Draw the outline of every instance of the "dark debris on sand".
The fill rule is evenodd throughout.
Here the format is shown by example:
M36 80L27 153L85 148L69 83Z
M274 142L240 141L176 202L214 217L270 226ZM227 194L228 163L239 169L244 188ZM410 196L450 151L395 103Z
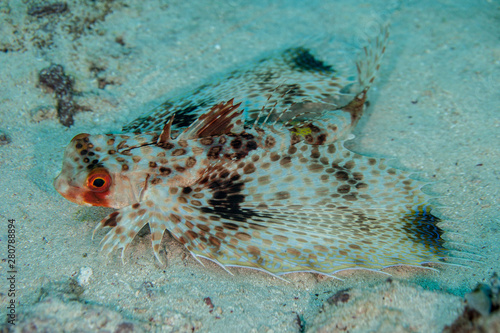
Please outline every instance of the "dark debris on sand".
M43 2L40 4L31 4L28 6L27 13L29 16L42 17L47 15L63 13L67 11L68 7L67 3L63 2L47 3Z
M11 144L11 138L5 133L1 131L0 132L0 146L9 144L10 142Z
M65 74L63 66L56 64L54 64L49 67L41 70L39 74L39 81L40 85L54 92L57 103L56 110L57 108L57 115L62 125L69 127L74 124L73 116L80 111L89 111L76 103L73 99L75 92L73 88L74 82L73 78Z
M448 333L471 333L494 332L500 332L500 280L495 272L490 280L490 284L478 284L476 288L465 296L467 304L463 312L451 325L444 328L443 332Z

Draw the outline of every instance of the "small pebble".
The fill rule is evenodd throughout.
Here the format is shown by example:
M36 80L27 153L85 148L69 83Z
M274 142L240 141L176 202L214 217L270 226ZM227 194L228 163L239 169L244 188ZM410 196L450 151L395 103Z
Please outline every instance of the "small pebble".
M484 284L479 284L472 292L465 295L465 298L469 307L470 308L475 310L483 316L487 316L491 312L491 308L492 304L491 299L492 292L490 287Z
M349 289L344 289L339 291L327 299L327 302L332 305L337 305L340 303L345 303L349 301L350 296L348 292L351 289L347 288Z
M89 280L93 273L93 270L89 267L82 267L80 270L80 272L77 278L77 281L80 286L84 286L89 284Z
M214 306L210 297L206 297L205 299L204 297L204 300L207 306L208 305L210 309L209 313L210 312L211 314L214 308Z
M0 132L0 146L9 144L10 142L11 144L11 138L6 134L2 132Z

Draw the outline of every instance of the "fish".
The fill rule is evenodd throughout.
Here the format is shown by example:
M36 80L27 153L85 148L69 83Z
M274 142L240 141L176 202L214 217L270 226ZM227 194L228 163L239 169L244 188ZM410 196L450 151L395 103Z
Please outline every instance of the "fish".
M62 170L54 181L54 187L63 197L79 205L111 207L117 209L98 224L96 230L103 227L111 228L102 241L102 252L109 253L121 249L121 256L144 226L149 225L153 252L160 262L160 244L166 230L195 257L213 261L229 272L231 267L242 267L259 270L276 276L297 272L310 272L331 276L340 271L350 269L382 270L395 265L420 266L429 263L441 263L448 255L439 219L431 214L430 196L421 191L423 183L411 177L411 173L391 166L388 160L355 153L345 146L364 111L368 93L380 68L388 40L389 30L385 25L378 36L362 49L356 63L356 78L342 75L330 64L305 47L293 47L231 72L178 97L169 99L147 114L124 126L121 134L78 134L71 140L64 153Z

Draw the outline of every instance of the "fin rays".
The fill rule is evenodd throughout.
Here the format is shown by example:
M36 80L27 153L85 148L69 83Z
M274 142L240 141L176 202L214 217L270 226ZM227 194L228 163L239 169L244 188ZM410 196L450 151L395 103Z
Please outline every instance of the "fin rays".
M242 120L243 111L239 110L241 102L235 105L233 105L234 98L225 103L223 102L216 105L208 112L199 117L200 118L187 128L176 140L187 140L213 136L217 136L234 132L240 132L243 128L243 118Z

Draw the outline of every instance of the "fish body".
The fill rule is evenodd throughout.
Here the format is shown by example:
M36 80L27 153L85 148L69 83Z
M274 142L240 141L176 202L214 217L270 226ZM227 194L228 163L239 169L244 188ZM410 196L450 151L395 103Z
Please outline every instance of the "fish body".
M344 269L361 268L378 270L393 265L419 265L426 262L438 262L446 253L437 219L429 213L426 195L420 191L421 184L404 171L388 166L386 160L357 154L345 148L344 143L362 114L367 93L379 68L388 33L385 29L370 48L364 48L364 58L357 63L358 81L354 83L336 76L332 67L316 59L304 48L289 49L275 59L263 59L251 69L233 72L225 79L199 87L189 97L169 101L125 127L127 134L77 135L66 149L61 173L55 180L55 188L67 199L82 205L113 207L117 210L101 221L100 226L113 228L104 238L103 250L109 252L121 248L123 252L142 227L149 225L154 253L158 257L163 233L167 230L195 256L210 259L226 268L232 266L254 268L276 275L300 271L315 272L329 275ZM290 80L278 84L285 76Z

